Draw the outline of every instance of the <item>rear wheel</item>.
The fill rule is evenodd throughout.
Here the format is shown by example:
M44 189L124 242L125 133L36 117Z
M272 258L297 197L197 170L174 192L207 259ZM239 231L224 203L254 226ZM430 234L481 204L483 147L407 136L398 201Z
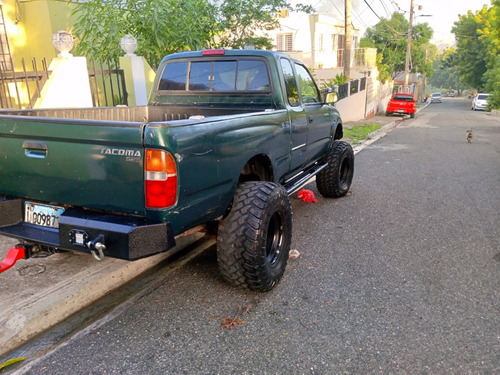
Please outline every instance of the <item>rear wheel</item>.
M354 153L350 144L344 141L335 141L327 157L328 166L316 175L316 184L319 191L324 197L330 197L335 198L343 196L348 192L353 179L354 169Z
M410 118L415 118L415 113L411 113L410 116Z
M247 182L240 185L236 190L232 209L228 216L220 222L217 240L217 251L219 268L223 276L230 284L264 292L272 289L280 280L285 270L290 250L292 231L292 216L291 205L285 188L281 185L269 182Z

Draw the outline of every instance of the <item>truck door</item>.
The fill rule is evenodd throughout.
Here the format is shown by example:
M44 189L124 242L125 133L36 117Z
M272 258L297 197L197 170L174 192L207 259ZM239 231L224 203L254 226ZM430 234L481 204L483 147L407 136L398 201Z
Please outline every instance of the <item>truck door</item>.
M304 109L300 102L298 87L291 63L288 59L282 58L280 60L285 83L286 93L289 110L291 134L291 155L290 170L291 174L304 165L307 159L307 149L308 127L306 116Z
M295 70L297 75L297 79L299 83L299 92L302 104L306 115L308 140L307 138L307 162L316 161L319 155L325 155L325 150L328 146L330 139L332 125L331 112L329 106L322 102L319 91L310 73L304 65L295 63Z

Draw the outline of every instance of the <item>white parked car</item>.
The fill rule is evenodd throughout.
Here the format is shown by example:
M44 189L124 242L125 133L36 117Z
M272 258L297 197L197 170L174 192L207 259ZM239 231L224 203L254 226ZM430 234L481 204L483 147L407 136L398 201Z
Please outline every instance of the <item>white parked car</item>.
M478 93L476 97L475 96L472 102L471 110L485 110L488 104L487 100L490 95L491 94L483 93Z
M431 97L431 103L442 103L442 94L440 93L433 93Z

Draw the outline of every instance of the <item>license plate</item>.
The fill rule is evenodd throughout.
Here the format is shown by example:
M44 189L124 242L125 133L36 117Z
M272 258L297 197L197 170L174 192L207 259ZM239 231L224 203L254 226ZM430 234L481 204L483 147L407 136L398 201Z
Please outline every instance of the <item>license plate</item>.
M405 111L401 109L397 111L400 113L403 113Z
M46 205L39 204L30 202L25 202L25 222L33 224L40 226L54 228L58 228L59 224L59 219L60 215L64 212L64 208L54 206Z

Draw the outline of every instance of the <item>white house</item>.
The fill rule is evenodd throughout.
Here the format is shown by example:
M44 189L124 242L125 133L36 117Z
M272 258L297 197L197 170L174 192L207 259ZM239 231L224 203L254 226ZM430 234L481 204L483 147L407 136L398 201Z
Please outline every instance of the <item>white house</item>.
M314 70L319 69L327 69L344 67L343 56L345 45L345 32L343 20L336 19L329 16L318 14L308 15L301 13L282 11L279 18L280 28L269 33L270 37L275 40L276 50L285 52L290 55L302 61L307 65ZM359 47L359 30L353 28L351 45L352 49L351 54L353 60L354 58L354 51Z
M268 32L268 36L275 41L275 49L283 52L305 63L313 72L317 81L320 85L335 78L337 74L343 73L345 44L345 29L344 20L321 14L308 15L301 13L281 11L279 21L280 25L278 29ZM392 90L392 84L382 84L377 81L376 56L376 48L359 48L360 30L353 27L351 32L350 77L353 81L347 85L348 96L337 103L337 107L345 121L357 120L375 115L383 111Z

